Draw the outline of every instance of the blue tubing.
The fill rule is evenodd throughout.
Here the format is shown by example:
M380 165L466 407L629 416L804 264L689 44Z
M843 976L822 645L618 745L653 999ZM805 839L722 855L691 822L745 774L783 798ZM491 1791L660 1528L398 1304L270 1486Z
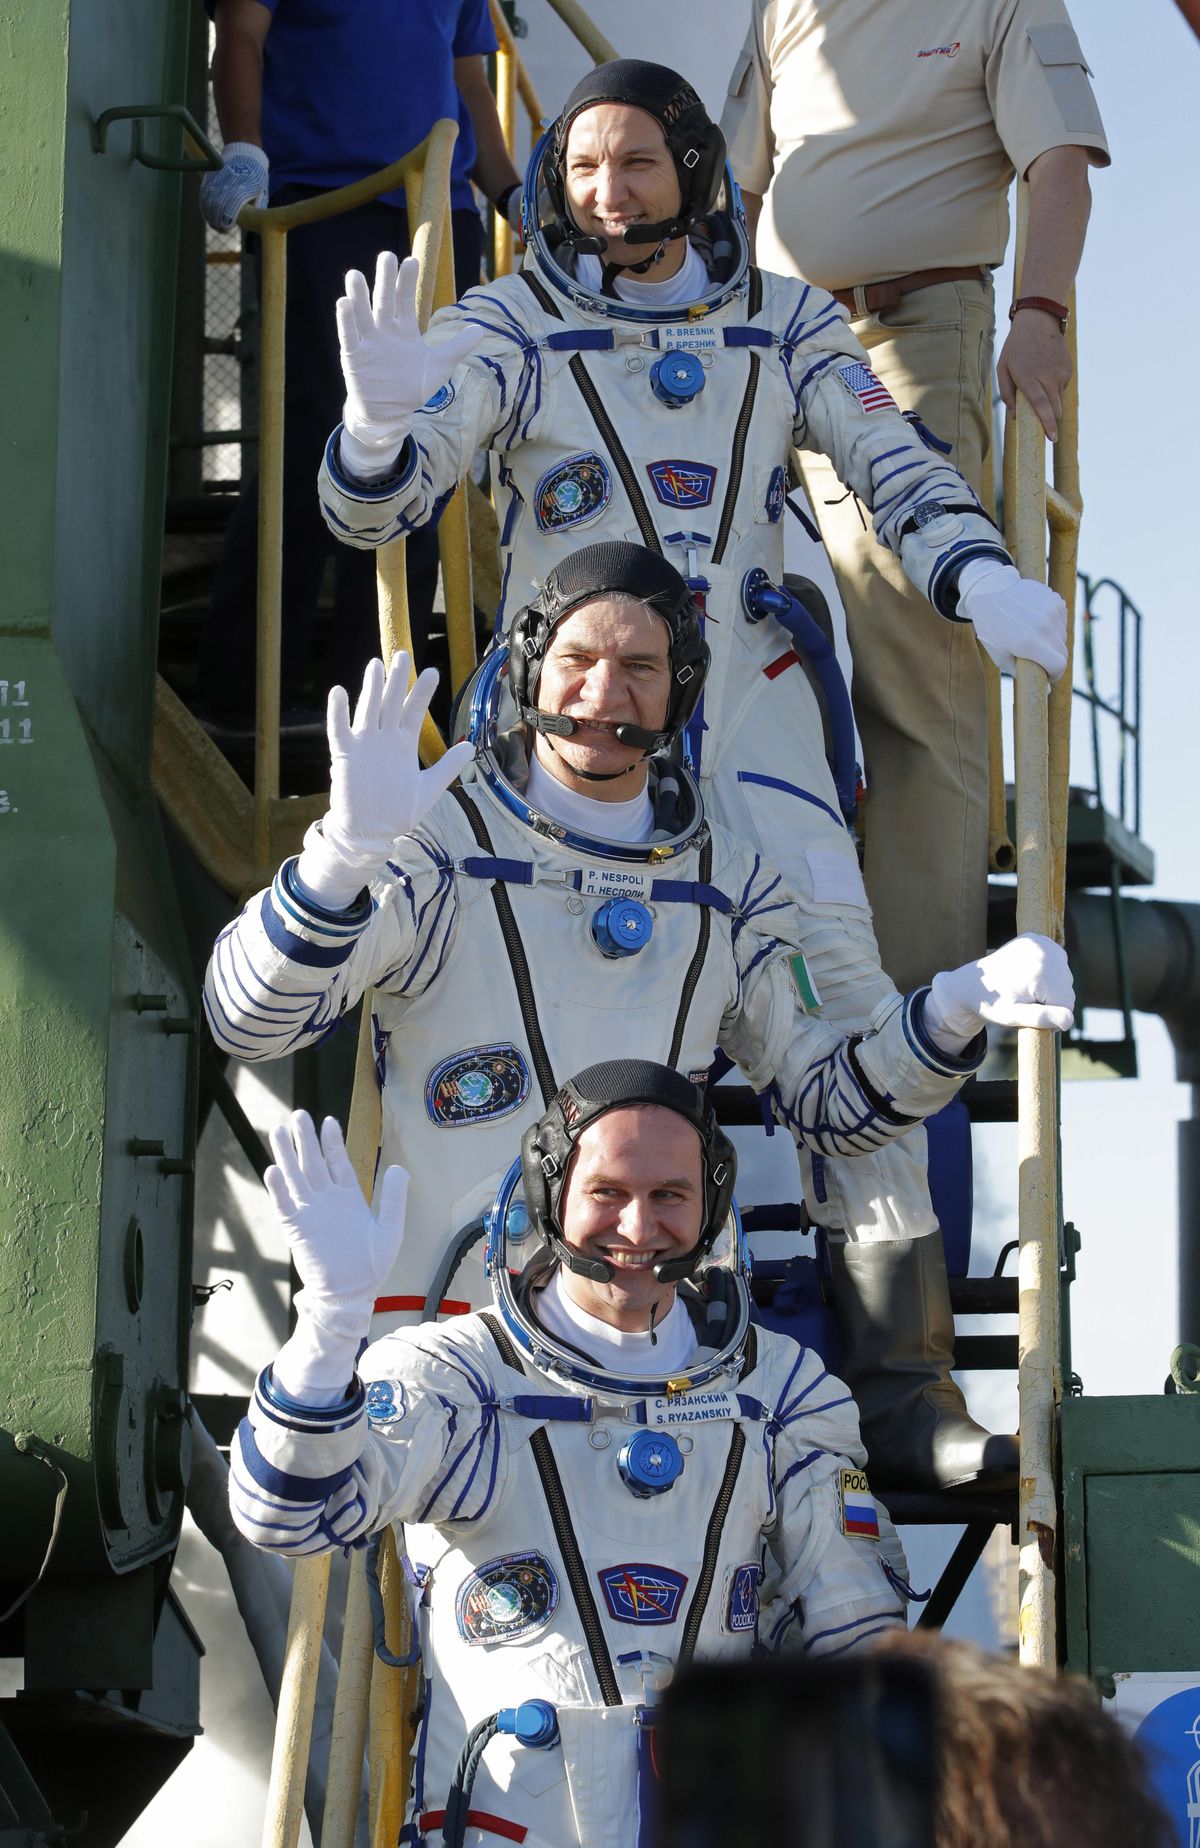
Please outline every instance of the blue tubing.
M805 606L786 589L773 586L763 573L751 572L743 585L743 598L748 615L755 621L769 614L783 628L811 664L825 696L830 723L833 761L831 767L840 807L848 826L852 825L856 814L859 767L856 756L853 714L850 695L832 643Z

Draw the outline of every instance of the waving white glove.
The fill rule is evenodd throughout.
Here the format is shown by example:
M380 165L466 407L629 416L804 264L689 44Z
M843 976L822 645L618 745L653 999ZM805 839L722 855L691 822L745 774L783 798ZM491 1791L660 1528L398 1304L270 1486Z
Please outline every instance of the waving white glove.
M265 151L253 143L233 142L226 144L223 154L224 164L220 169L206 173L200 188L200 209L207 223L217 232L226 232L232 229L243 205L263 206L267 203L269 162Z
M413 416L450 377L462 359L477 347L482 336L478 327L462 327L440 340L428 340L421 334L415 310L419 264L412 256L398 264L396 254L386 250L378 255L373 292L369 295L365 276L355 269L346 274L346 294L337 302L337 326L346 391L340 452L343 465L355 477L367 481L389 472L410 430Z
M386 676L380 658L369 662L352 723L346 689L335 685L328 697L327 722L331 761L330 808L320 824L309 828L295 871L302 887L320 903L338 911L348 908L362 888L383 870L397 838L415 829L473 756L473 747L466 741L450 747L433 767L421 769L418 749L421 726L438 679L436 669L425 669L409 691L409 656L397 652Z
M1067 665L1066 629L1067 613L1063 599L1043 583L1022 578L1016 569L991 557L971 560L962 568L957 581L959 596L958 612L972 623L981 644L1002 672L1015 674L1017 657L1031 660L1044 669L1052 682L1058 679Z
M1053 940L1035 933L1026 933L978 960L934 977L924 1008L924 1025L935 1042L946 1052L956 1056L975 1037L984 1021L1010 1026L1068 1030L1073 1023L1074 985L1064 949Z
M352 1379L360 1343L367 1334L378 1290L390 1273L403 1242L408 1176L403 1167L389 1166L381 1179L374 1214L366 1201L349 1160L339 1126L332 1117L324 1119L319 1143L311 1116L301 1109L270 1133L274 1162L263 1177L303 1287L295 1299L298 1325L271 1368L274 1379L287 1396L311 1402L343 1392Z

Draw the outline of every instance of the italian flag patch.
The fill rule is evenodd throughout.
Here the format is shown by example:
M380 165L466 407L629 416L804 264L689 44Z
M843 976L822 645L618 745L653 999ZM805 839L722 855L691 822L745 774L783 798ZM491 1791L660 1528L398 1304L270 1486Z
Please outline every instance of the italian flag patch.
M804 953L799 950L788 956L788 963L796 991L802 1006L807 1013L814 1013L820 1010L821 998L809 971Z

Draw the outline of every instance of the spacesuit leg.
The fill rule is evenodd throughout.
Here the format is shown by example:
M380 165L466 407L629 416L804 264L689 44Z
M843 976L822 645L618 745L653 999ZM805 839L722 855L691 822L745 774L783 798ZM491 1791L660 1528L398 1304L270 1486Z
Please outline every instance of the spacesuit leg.
M837 1309L845 1344L844 1374L859 1402L864 1442L879 1479L932 1488L1013 1468L1014 1440L993 1437L970 1417L952 1373L954 1338L943 1243L929 1194L926 1131L919 1125L884 1149L846 1159L800 1151L805 1196L813 1221L827 1230L836 1253ZM728 742L706 796L714 817L757 846L785 877L806 921L804 956L826 1020L848 1029L868 1029L875 1010L896 992L882 969L852 841L830 809L837 806L828 772L796 738L799 701L774 699L776 682ZM779 784L803 790L808 801Z

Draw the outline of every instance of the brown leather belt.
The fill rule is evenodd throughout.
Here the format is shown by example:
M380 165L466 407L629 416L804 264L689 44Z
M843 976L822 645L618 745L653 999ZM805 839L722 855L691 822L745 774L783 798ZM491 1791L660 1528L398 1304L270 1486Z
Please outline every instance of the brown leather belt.
M919 289L940 283L964 280L985 280L987 273L980 265L966 268L933 268L874 283L830 291L834 300L850 311L852 320L883 308L895 306L904 295Z

